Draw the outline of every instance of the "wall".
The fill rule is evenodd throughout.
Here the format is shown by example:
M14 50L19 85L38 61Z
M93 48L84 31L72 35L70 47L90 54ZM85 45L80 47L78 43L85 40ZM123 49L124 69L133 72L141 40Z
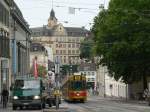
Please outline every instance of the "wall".
M125 91L129 88L125 88L128 86L122 82L120 81L122 80L116 81L112 78L110 77L108 72L107 67L106 67L99 65L98 69L97 70L97 79L96 77L97 81L97 89L99 93L100 96L106 96L113 97L124 98L128 97L127 91Z

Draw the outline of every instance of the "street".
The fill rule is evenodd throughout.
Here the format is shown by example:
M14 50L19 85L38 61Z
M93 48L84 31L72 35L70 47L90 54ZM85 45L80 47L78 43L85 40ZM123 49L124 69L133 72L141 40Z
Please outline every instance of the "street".
M60 106L60 110L59 108L58 112L150 112L150 107L143 103L143 104L134 103L128 102L128 103L124 101L123 103L123 101L108 99L106 99L98 97L90 97L86 103L71 103L63 102ZM47 108L43 110L37 110L31 109L33 110L28 109L13 111L14 112L43 112L41 111L46 112L56 112L55 107L51 108ZM10 105L8 109L2 109L1 107L0 112L12 112L11 106Z

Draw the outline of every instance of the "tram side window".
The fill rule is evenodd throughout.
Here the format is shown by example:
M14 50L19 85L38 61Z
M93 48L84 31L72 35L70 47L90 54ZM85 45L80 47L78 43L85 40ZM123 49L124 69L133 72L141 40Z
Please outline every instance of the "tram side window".
M69 83L69 87L70 89L74 89L74 82L70 81Z
M83 81L82 85L84 90L85 88L86 90L86 81Z

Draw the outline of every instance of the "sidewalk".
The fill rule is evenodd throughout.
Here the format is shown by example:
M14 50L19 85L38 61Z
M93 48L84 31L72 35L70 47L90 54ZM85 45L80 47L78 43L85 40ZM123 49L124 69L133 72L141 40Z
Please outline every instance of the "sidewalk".
M127 103L136 104L148 106L148 102L146 101L132 100L126 99L128 100L121 98L111 97L107 97L103 98L105 97L95 96L89 96L88 100L89 99L90 100L94 100L98 101L99 100L112 101L116 102Z
M9 103L8 102L7 107L12 107L12 105L13 104ZM1 102L0 105L0 109L4 107L3 106Z

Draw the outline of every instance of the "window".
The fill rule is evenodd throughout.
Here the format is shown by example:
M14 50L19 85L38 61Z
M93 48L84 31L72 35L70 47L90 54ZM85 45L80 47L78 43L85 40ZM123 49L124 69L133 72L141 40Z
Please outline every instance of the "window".
M68 47L71 48L71 44L68 44Z
M6 26L8 27L9 25L9 12L0 2L0 22Z
M75 44L73 42L72 47L73 48L75 48Z
M91 81L95 81L95 79L93 78L91 78Z
M95 75L93 71L92 73L93 77Z
M58 38L56 38L56 42L58 42Z
M75 42L75 39L72 39L72 42Z
M21 72L21 48L18 48L18 72ZM19 47L19 46L18 45L18 47Z
M66 50L63 50L63 54L66 54Z
M80 44L76 44L76 47L79 48L80 48Z
M75 54L75 50L72 50L72 54Z
M66 63L66 56L64 56L64 63Z
M68 50L68 54L71 54L71 50Z
M4 30L0 30L0 56L3 57L9 58L10 54L9 51L10 47L9 46L9 42L8 33L5 31Z
M2 55L2 36L0 32L0 58Z
M66 48L66 44L63 44L63 48Z
M56 54L59 54L59 50L56 50Z
M76 42L79 42L79 38L76 38Z
M60 50L60 54L62 54L62 50Z
M76 54L79 54L79 50L76 50Z
M71 42L71 39L69 37L68 41Z
M3 8L1 7L3 7L1 3L0 4L0 22L2 22L3 12Z
M63 47L62 46L62 44L59 44L59 48Z

